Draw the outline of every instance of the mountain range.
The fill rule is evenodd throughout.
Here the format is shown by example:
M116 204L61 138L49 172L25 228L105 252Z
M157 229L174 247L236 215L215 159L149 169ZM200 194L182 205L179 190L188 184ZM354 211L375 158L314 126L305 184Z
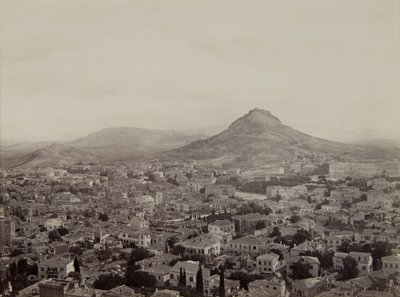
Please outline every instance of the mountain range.
M214 136L208 137L201 135L188 135L174 131L165 131L126 127L108 128L72 141L53 143L48 142L34 143L23 143L2 147L0 157L2 167L30 167L61 166L80 161L116 161L135 160L145 158L157 158L163 160L191 160L195 159L211 165L221 165L247 167L261 167L267 164L296 159L304 155L313 155L323 153L329 155L342 156L346 154L356 154L360 156L368 154L370 150L364 147L325 140L308 135L284 124L275 116L268 111L256 108L234 121L230 126Z

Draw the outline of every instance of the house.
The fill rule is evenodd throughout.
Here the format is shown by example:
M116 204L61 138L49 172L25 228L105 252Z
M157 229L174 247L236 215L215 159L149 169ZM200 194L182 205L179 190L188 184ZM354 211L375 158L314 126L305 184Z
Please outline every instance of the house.
M204 280L204 292L206 296L215 296L213 293L218 292L220 280L220 278L219 274L214 274ZM227 295L230 295L236 293L240 288L240 283L238 280L234 280L226 279L225 277L225 291Z
M329 236L325 237L326 245L327 249L335 251L342 245L343 241L343 240L342 236L338 235L332 235L334 236Z
M293 273L292 265L299 262L304 264L308 264L309 268L308 270L311 276L314 277L319 277L320 263L317 257L307 256L295 256L293 257L289 257L286 261L286 267L287 275L292 275Z
M103 297L143 297L143 295L141 294L136 293L134 290L125 285L121 285L121 286L116 287L106 292L101 295Z
M39 278L44 279L54 278L55 279L63 279L69 275L67 274L74 271L73 261L74 262L72 259L56 258L52 258L38 263L38 270Z
M276 272L276 270L280 267L282 263L279 259L279 255L278 255L274 253L266 253L268 254L261 255L256 258L257 268L257 270L261 272L262 273L268 274L272 274Z
M267 279L256 280L248 284L249 292L256 290L256 289L265 288L272 291L273 292L278 293L274 296L283 297L287 297L289 294L288 290L287 292L285 281L276 277L271 277L273 278Z
M267 225L270 219L270 217L266 215L255 213L247 213L249 214L233 216L233 220L235 225L235 231L240 232L251 232L255 230L257 225L262 224Z
M160 264L152 266L148 267L142 269L142 271L146 272L151 275L155 277L157 286L164 286L167 281L169 281L172 267L166 265Z
M145 268L160 265L168 265L173 261L179 258L178 256L171 254L166 253L164 254L159 254L149 258L144 259L135 263L135 265L139 265L140 267Z
M254 236L250 235L246 236L235 239L228 243L225 247L227 253L233 255L249 254L250 255L254 257L258 256L260 253L260 248L262 245L262 241L258 238Z
M151 232L149 231L133 231L131 232L124 232L119 234L118 237L120 239L125 243L133 243L138 246L141 247L147 247L151 245Z
M44 225L47 231L52 231L56 229L63 227L63 223L61 219L57 218L49 218L51 219L47 219Z
M372 271L373 267L372 266L373 262L372 258L371 253L357 252L351 251L348 255L356 260L358 264L358 268L361 275L366 274L367 274Z
M234 223L229 220L217 220L213 223L211 223L208 225L208 229L209 233L215 233L220 234L222 233L231 234L233 235L235 231Z
M216 234L208 233L177 243L185 248L185 253L189 254L208 255L214 255L218 256L221 251L221 238Z
M179 284L179 280L181 269L185 272L186 276L186 285L191 288L196 288L196 276L200 266L198 261L180 261L175 264L171 269L170 274L169 281L172 286L178 286ZM210 275L210 270L202 266L203 280L209 277Z
M393 273L400 273L400 257L398 256L393 255L389 256L386 256L381 258L382 264L382 270L386 272Z
M292 296L294 296L313 297L322 292L326 289L327 285L326 280L322 278L309 278L307 279L295 280L292 285Z
M343 268L343 260L349 255L346 253L336 252L333 257L333 266L334 270L339 271L341 271Z

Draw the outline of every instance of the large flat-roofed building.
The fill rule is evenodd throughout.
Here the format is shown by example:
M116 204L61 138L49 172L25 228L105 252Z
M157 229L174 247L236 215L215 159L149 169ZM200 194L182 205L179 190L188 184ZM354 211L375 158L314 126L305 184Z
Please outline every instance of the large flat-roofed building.
M375 176L381 173L381 171L376 163L360 162L337 162L329 164L329 174L331 178L342 179L347 177L358 178L370 178Z
M184 241L177 243L185 248L185 253L189 254L208 255L214 255L218 256L221 251L221 237L216 234L211 233L207 233L194 238Z
M64 297L67 290L71 288L72 287L70 282L66 281L56 280L49 280L48 281L44 281L44 282L39 284L39 296L42 297Z
M63 279L67 277L69 273L74 271L74 267L73 265L74 259L52 258L41 262L39 262L38 266L39 278L44 279L51 279L49 278L58 279Z

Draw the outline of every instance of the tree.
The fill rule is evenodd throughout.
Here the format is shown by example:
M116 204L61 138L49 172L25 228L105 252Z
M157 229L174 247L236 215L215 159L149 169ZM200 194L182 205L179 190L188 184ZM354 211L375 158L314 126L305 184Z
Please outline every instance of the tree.
M177 255L183 255L185 251L185 249L182 245L176 244L175 244L172 249L172 254Z
M357 261L353 258L349 256L347 256L347 257L343 259L343 270L341 271L340 280L346 280L354 278L358 276L359 272L358 265Z
M129 260L129 263L133 263L134 264L137 262L154 256L155 255L148 250L142 247L132 248Z
M23 258L22 257L19 261L18 259L17 266L17 271L18 275L23 275L27 272L28 264L27 259Z
M272 231L269 236L270 237L280 237L281 235L281 233L279 228L280 227L274 226Z
M11 262L9 266L10 276L11 279L15 279L17 275L17 264L15 262Z
M150 288L154 288L156 283L156 278L152 275L146 272L137 270L127 275L126 282L127 285L133 287L139 288L143 287Z
M186 287L186 272L187 271L183 270L182 279L182 286L185 287Z
M201 294L204 294L204 289L203 276L201 263L199 261L199 268L197 272L196 279L196 291Z
M293 243L297 245L298 245L302 243L307 240L311 240L312 236L311 235L307 230L301 229L296 232L296 233L293 237Z
M74 270L76 273L80 273L80 265L79 261L77 257L75 257L73 265L74 265Z
M58 229L57 229L50 231L48 235L49 239L49 240L54 241L59 241L61 240L61 236Z
M220 269L219 278L220 276L219 287L219 297L225 297L226 294L225 289L225 282L224 269L221 265Z
M103 222L105 222L109 220L109 218L107 214L105 213L99 213L98 219L102 221Z
M248 284L253 281L258 279L262 279L264 277L257 275L252 275L242 272L235 272L231 274L229 278L235 280L239 280L241 289L248 290Z
M350 245L349 241L345 240L346 241L343 241L341 245L338 248L338 250L339 252L348 253L350 252Z
M180 288L182 285L183 287L183 270L181 266L180 268L179 283Z
M64 227L61 227L57 229L60 235L60 236L64 236L68 234L69 234L69 230L68 229Z
M292 275L290 276L293 280L300 279L304 279L312 277L310 273L309 272L310 267L311 269L311 265L307 263L305 263L300 260L297 262L293 263L290 267L292 270Z
M125 278L127 282L128 285L141 287L140 283L145 282L146 282L143 278L143 274L137 274L137 269L140 267L135 263L137 262L150 257L154 256L151 252L146 249L142 247L137 247L139 248L132 248L130 256L127 262L127 266L125 274ZM153 279L149 280L149 284L153 284ZM154 277L154 283L156 281ZM135 279L138 278L137 280Z
M113 274L109 273L111 274L103 274L98 277L93 284L93 285L95 289L104 290L110 290L118 286L123 285L124 281L123 277L122 277L117 274Z
M295 214L291 216L290 219L289 219L292 224L294 224L300 221L301 219L302 218L298 215Z

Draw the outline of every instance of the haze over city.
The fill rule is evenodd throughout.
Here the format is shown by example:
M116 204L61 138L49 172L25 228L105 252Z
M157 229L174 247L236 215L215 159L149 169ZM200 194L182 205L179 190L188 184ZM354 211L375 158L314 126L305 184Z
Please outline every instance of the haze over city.
M356 138L400 138L400 127L399 12L398 1L267 1L154 1L48 1L6 0L1 2L1 137L2 141L65 140L77 138L107 127L125 126L176 130L213 126L226 127L239 116L256 107L269 110L284 122L312 135L335 140L351 140L352 135Z

